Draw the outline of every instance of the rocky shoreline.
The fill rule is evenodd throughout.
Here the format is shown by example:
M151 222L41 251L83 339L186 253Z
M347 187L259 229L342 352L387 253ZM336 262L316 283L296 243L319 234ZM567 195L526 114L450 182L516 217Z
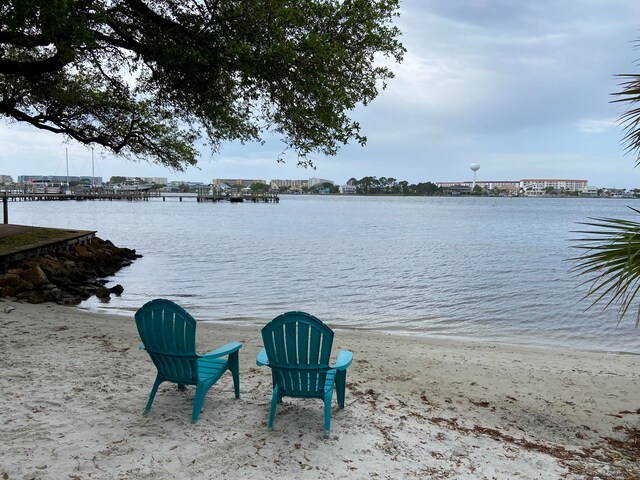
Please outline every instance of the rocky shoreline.
M123 291L123 286L117 285L109 289L104 286L107 282L106 277L112 276L120 269L131 264L134 260L141 257L135 250L117 247L110 241L95 237L84 245L77 245L65 251L29 258L9 268L0 275L0 297L36 304L47 302L53 302L64 305L76 305L94 295L101 299L107 300L111 294L120 295Z

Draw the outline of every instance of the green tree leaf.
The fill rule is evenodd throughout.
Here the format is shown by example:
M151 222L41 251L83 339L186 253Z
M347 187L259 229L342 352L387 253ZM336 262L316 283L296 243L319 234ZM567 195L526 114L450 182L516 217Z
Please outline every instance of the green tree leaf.
M400 63L405 50L399 40L400 32L392 22L398 14L398 0L222 0L211 2L190 0L14 0L0 4L0 116L62 135L88 145L99 145L127 159L145 159L178 170L197 163L196 142L203 137L215 153L225 141L264 141L265 135L277 134L288 149L296 152L302 165L312 165L312 154L335 155L341 146L353 140L363 145L367 140L350 114L357 105L368 105L393 76L391 70L375 60L386 56Z

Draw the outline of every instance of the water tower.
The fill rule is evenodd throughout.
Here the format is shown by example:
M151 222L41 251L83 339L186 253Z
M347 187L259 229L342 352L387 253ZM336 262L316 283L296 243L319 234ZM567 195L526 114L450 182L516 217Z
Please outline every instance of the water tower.
M473 183L473 187L471 188L475 188L476 184L476 174L480 167L480 164L478 163L471 163L469 167L473 172L474 176Z

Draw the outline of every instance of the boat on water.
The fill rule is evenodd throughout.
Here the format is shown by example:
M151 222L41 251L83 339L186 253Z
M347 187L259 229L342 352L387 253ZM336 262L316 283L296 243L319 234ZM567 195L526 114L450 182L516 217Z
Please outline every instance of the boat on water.
M45 193L58 194L64 193L63 186L62 184L58 183L51 183L45 187Z
M136 181L127 181L119 185L114 185L114 190L119 191L144 191L148 190L152 188L152 184L143 183Z
M47 180L32 180L27 186L28 191L32 193L39 194L59 194L64 193L63 184L51 182Z

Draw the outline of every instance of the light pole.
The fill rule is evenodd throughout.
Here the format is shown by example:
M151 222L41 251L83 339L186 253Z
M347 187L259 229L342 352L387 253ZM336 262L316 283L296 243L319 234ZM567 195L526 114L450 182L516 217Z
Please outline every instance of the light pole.
M94 162L94 149L95 148L91 147L92 157L92 189L91 187L92 192L94 191L95 187L95 181Z

